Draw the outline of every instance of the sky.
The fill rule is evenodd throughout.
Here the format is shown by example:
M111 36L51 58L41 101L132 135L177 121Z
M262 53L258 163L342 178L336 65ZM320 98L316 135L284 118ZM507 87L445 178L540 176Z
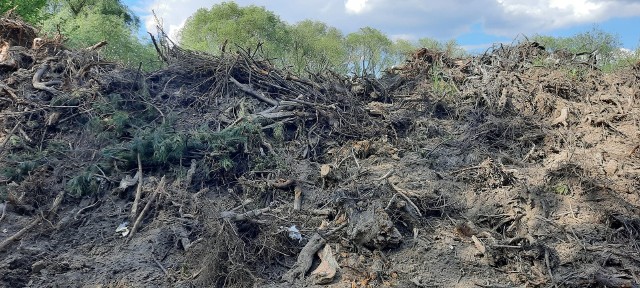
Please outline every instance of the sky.
M380 30L392 39L416 40L425 37L434 38L441 41L456 39L461 46L471 51L485 49L496 43L511 43L519 37L538 34L554 36L569 36L582 32L589 31L595 27L619 36L624 48L635 49L640 45L640 0L452 0L438 1L416 0L302 0L298 1L286 0L236 0L240 6L256 5L262 6L280 16L281 20L291 24L307 19L321 21L341 30L345 35L367 26ZM148 31L155 31L152 10L162 19L164 29L171 35L175 35L187 18L199 8L210 8L215 4L223 2L214 0L123 0L132 10L140 16Z

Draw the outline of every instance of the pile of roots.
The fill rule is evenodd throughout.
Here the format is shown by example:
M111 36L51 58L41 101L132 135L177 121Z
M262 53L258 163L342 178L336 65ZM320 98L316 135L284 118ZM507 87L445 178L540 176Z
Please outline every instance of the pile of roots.
M609 75L597 70L597 64L558 52L550 53L536 43L524 41L513 46L499 45L478 56L455 60L443 52L421 49L410 55L405 64L378 77L348 77L329 72L304 76L280 69L251 53L260 47L210 55L182 49L162 33L153 39L164 68L149 73L103 60L99 52L104 42L77 51L64 47L63 37L37 38L37 30L9 14L0 20L0 195L2 201L0 223L0 283L5 286L65 286L69 285L217 287L277 287L326 285L333 287L397 286L402 287L549 287L632 287L638 284L639 183L638 110L640 70L637 65Z

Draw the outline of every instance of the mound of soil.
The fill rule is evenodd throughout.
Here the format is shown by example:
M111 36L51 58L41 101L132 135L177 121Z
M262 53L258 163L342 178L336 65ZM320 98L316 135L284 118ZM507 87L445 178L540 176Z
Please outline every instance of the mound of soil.
M636 287L640 282L640 200L639 91L640 64L605 75L591 63L577 62L573 56L547 52L536 43L524 42L514 46L497 46L482 55L458 60L428 49L417 50L404 65L380 77L348 78L328 72L304 78L279 69L245 49L214 56L184 50L164 36L154 41L165 68L150 73L121 67L100 57L100 44L80 51L64 48L62 37L39 39L34 29L13 16L0 19L0 212L0 286L12 287L490 287Z

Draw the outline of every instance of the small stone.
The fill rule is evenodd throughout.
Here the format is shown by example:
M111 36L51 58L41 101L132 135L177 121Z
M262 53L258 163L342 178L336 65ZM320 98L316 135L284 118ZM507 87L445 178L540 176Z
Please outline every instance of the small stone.
M46 268L46 264L44 260L40 260L32 264L32 272L34 273L38 273L45 268Z

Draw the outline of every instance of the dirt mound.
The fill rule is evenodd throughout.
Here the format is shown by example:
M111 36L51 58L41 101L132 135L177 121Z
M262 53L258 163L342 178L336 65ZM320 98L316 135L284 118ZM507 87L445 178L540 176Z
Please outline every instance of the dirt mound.
M497 46L480 56L453 60L445 54L424 49L415 52L405 65L377 78L348 78L329 73L303 78L273 67L269 61L255 58L250 49L214 56L186 51L163 37L154 40L166 68L150 73L124 68L101 59L98 45L82 50L66 50L61 37L36 39L33 28L13 18L1 18L0 59L0 199L4 200L0 222L0 284L10 287L41 287L91 285L114 287L323 287L512 287L634 287L640 282L638 170L640 162L638 111L640 70L634 67L611 74L602 74L592 63L576 61L572 55L551 54L535 43L526 42L513 46Z

